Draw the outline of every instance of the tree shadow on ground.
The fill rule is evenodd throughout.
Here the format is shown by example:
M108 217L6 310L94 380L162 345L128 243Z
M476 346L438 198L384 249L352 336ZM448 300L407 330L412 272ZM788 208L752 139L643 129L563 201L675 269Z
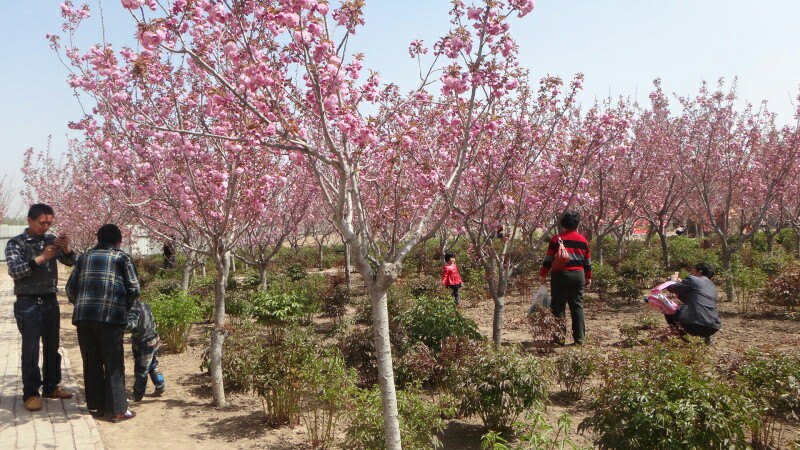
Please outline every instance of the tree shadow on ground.
M211 438L217 439L222 438L228 441L259 439L272 433L277 429L267 426L263 411L254 411L244 415L240 415L219 420L212 418L206 421L204 425L205 431L190 436L196 439L203 440ZM286 450L298 448L297 443L279 443L271 442L268 448L276 450ZM291 429L284 430L291 433Z
M463 423L455 421L451 421L444 430L441 439L443 445L442 450L481 450L481 438L487 431L484 425Z

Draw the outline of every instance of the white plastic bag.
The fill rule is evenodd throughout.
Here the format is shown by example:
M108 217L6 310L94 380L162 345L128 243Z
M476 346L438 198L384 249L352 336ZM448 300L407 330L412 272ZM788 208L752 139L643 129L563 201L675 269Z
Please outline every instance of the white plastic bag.
M534 293L532 303L528 313L531 314L538 307L546 309L549 309L551 305L551 298L549 293L545 285L540 285L539 289Z

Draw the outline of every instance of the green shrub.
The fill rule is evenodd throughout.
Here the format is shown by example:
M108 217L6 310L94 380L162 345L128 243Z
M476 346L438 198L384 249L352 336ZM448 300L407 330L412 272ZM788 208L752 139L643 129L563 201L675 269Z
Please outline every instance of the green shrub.
M189 332L193 323L198 322L202 317L202 311L198 305L196 298L182 291L177 291L170 294L160 294L149 301L154 317L160 338L173 352L182 353L185 349Z
M154 278L143 286L142 287L142 296L146 298L150 296L156 296L160 294L171 294L179 290L180 290L180 281L168 278Z
M520 414L538 402L542 402L547 398L548 376L545 366L536 359L521 355L517 347L508 347L496 348L486 345L469 363L451 372L449 378L452 385L452 391L460 401L460 411L468 416L477 415L489 429L502 431L510 429Z
M585 348L570 348L563 352L556 358L554 366L557 381L571 397L580 399L583 396L586 384L596 372L598 367L598 354Z
M424 296L418 298L415 304L406 312L399 317L398 321L404 328L411 343L421 342L435 351L439 351L442 339L452 336L464 336L471 339L482 339L475 322L462 316L457 310L451 299Z
M642 253L632 258L626 259L620 263L617 271L618 275L617 284L617 292L619 296L628 301L635 301L640 299L643 290L652 288L655 280L662 276L662 271L659 265L658 259L653 258L646 253Z
M560 343L563 344L566 336L566 324L565 320L555 316L549 309L537 308L529 314L527 319L529 324L534 345L540 349L551 349L553 345Z
M301 412L301 418L305 425L308 442L312 448L331 448L335 438L336 425L347 410L350 402L350 396L354 389L355 374L350 370L345 369L343 358L337 349L328 347L319 352L308 364L302 372L301 381L304 387L305 407Z
M607 297L611 295L615 287L619 284L618 277L612 266L608 264L597 264L592 266L592 283L591 290L597 293L600 301L604 301Z
M360 386L371 386L378 382L377 362L374 341L374 336L371 327L358 326L341 333L337 338L339 348L344 358L347 367L355 369L358 374ZM402 357L406 342L406 338L402 329L395 324L390 323L390 340L393 357Z
M584 448L588 449L592 447L581 447L575 444L569 437L572 423L569 415L565 413L559 417L556 428L549 423L542 412L542 407L535 407L535 412L527 416L525 420L514 424L514 435L518 438L513 445L503 437L501 433L492 431L482 436L481 445L482 450L544 450L569 448L576 450Z
M253 290L240 289L238 290L226 293L226 313L234 317L240 317L242 318L251 317L253 298L257 292Z
M350 292L347 288L344 276L338 274L330 278L330 282L326 289L320 294L320 309L324 316L329 317L334 319L334 324L340 324L346 312L346 307L350 304L351 298Z
M743 362L733 368L732 372L737 383L742 387L741 391L746 393L758 408L760 420L751 427L753 444L760 448L774 448L775 442L776 420L797 420L800 409L800 357L783 353L773 354L765 354L755 351L751 351L746 354Z
M719 266L719 255L712 250L703 248L699 239L682 236L674 236L669 239L669 250L671 261L671 265L670 270L688 270L694 267L694 265L700 262L705 262L717 267ZM711 247L715 249L720 247Z
M442 369L440 364L437 360L436 355L428 346L421 342L418 342L410 347L406 353L396 360L396 376L399 383L403 385L417 383L423 386L431 387L442 380Z
M764 272L757 268L746 268L738 267L732 270L731 277L735 292L735 300L737 311L742 314L750 312L752 307L756 304L760 297L767 282L767 276Z
M263 338L259 335L257 326L250 323L241 323L234 327L230 327L223 343L222 362L222 370L224 385L227 391L236 392L244 392L251 389L253 371L263 347ZM202 355L200 369L210 372L210 353L208 347Z
M766 291L766 297L768 301L774 305L782 307L791 312L800 302L800 264L796 263L785 267L780 273L769 280Z
M403 448L411 450L426 450L432 448L439 448L443 445L437 436L444 429L443 412L439 405L427 402L418 389L414 388L409 388L397 392L397 400L401 437ZM350 419L346 431L345 448L357 450L377 450L385 448L381 397L377 387L373 389L359 391L355 397L352 408L348 412Z
M286 274L292 281L296 281L304 279L308 275L303 264L294 263L286 266Z
M751 402L735 388L708 375L703 369L708 364L701 344L695 344L684 348L675 348L659 345L640 351L626 351L613 356L601 372L601 384L592 403L593 414L582 422L579 429L591 429L597 434L597 445L604 449L682 449L747 448L745 431L751 420L754 410ZM675 341L667 345L680 346Z
M289 425L299 424L301 407L303 402L304 384L303 371L312 364L317 356L315 352L316 344L308 333L296 328L291 327L283 329L262 342L263 347L253 368L252 377L252 389L261 400L267 423L272 426Z

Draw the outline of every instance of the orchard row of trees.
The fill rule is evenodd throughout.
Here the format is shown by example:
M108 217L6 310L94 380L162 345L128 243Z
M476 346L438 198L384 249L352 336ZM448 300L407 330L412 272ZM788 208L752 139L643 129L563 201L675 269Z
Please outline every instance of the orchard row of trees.
M68 230L78 246L91 247L96 226L108 222L137 225L158 239L174 238L188 256L191 263L211 258L216 266L215 309L210 354L214 404L226 404L221 365L225 318L225 289L232 254L261 271L284 242L306 232L316 238L336 232L342 239L371 299L387 448L400 448L386 293L401 274L404 260L417 245L439 234L465 236L483 269L495 307L493 340L500 344L505 298L510 281L523 262L542 257L531 250L565 208L583 211L585 231L598 243L608 235L623 240L637 223L647 223L666 250L668 229L679 221L709 230L721 238L723 268L730 269L731 258L756 230L792 226L800 234L800 130L796 116L791 125L780 126L764 104L738 107L735 84L703 85L695 95L670 100L657 79L648 104L641 105L624 98L584 108L576 102L584 77L566 81L550 76L536 83L516 60L518 48L510 33L510 24L533 10L533 0L487 0L475 6L453 0L449 31L432 44L412 41L408 52L420 70L418 86L406 92L365 67L365 56L351 48L351 38L364 23L363 0L344 0L333 7L322 0L230 1L194 0L122 0L136 30L137 48L115 48L106 41L84 49L75 48L75 35L91 11L67 0L62 6L65 32L48 38L70 73L68 82L80 99L86 115L69 125L83 134L59 160L48 152L28 152L24 172L30 200L47 201L58 209L60 226ZM597 245L596 259L602 263L602 247Z

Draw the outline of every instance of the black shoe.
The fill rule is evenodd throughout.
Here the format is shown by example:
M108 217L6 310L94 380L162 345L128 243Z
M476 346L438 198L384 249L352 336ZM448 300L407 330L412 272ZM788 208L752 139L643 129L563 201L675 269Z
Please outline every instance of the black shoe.
M156 387L153 394L156 397L160 397L165 391L165 385L161 385L163 386L156 386Z
M143 398L143 394L136 393L134 392L132 397L132 401L135 402L141 402Z

